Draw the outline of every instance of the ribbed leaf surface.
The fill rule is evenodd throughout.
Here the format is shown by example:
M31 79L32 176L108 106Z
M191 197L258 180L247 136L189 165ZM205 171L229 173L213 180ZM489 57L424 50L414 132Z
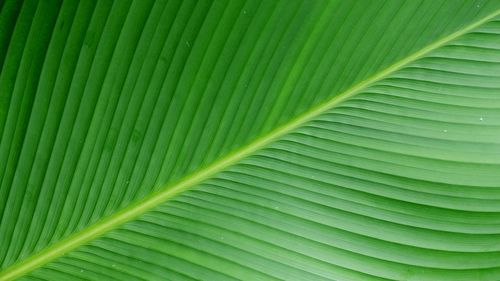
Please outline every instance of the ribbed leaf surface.
M24 1L0 1L0 280L393 280L500 280L500 1L372 1L182 0Z

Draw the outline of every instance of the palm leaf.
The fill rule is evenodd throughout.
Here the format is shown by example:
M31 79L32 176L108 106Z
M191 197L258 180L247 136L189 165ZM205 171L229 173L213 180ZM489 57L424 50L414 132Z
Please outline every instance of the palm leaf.
M175 0L29 1L7 0L0 3L0 280L277 280L500 280L500 1L235 1Z

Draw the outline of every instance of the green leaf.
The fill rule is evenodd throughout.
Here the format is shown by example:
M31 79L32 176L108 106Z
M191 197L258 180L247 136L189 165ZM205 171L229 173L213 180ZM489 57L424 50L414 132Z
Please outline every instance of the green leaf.
M0 280L378 280L500 280L500 1L375 1L180 0L24 1L0 0Z

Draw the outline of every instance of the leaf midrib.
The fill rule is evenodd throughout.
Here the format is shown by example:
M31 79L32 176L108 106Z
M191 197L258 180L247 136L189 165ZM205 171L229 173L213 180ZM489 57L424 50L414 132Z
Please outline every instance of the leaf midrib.
M188 175L174 184L164 187L158 192L152 194L110 216L102 219L98 222L50 246L22 261L10 266L0 273L0 281L15 279L37 268L94 239L124 223L132 220L144 213L180 194L194 187L203 181L261 149L272 142L301 126L315 117L333 108L345 100L357 94L362 90L386 77L414 61L487 22L500 14L500 9L436 41L400 60L381 71L366 79L359 82L345 91L299 115L293 119L252 142L216 161L202 169Z

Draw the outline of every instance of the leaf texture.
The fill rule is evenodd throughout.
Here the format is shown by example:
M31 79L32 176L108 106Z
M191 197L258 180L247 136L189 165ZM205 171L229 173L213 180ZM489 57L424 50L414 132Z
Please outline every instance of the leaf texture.
M500 1L460 1L148 1L23 1L0 1L0 66L0 280L346 280L500 280Z

